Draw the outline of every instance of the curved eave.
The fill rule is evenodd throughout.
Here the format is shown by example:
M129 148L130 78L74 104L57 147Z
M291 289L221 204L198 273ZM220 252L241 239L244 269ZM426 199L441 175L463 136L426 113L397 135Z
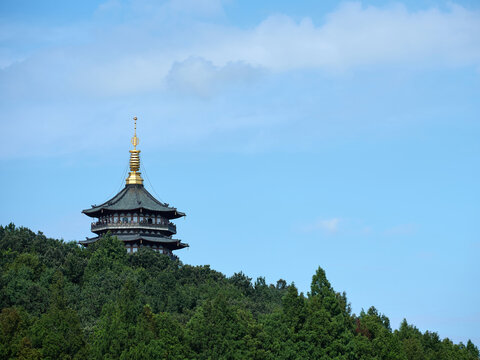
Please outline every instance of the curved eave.
M189 243L182 243L181 240L161 237L146 236L140 235L124 235L118 234L120 235L113 235L123 242L137 241L142 240L147 242L151 242L161 244L165 247L169 248L171 250L177 250L189 247ZM92 238L88 238L82 241L78 243L85 246L94 243L100 239L100 237L96 237Z
M87 238L86 240L82 240L78 241L79 244L84 245L88 245L96 242L97 240L98 242L99 237L96 237L92 238Z
M82 213L88 216L93 218L97 218L105 214L109 214L123 212L135 212L140 213L140 209L143 213L147 212L161 215L169 219L175 219L186 216L186 214L182 212L178 211L174 208L168 208L164 210L153 209L145 207L141 207L125 209L112 209L108 207L94 207L96 208L82 210Z
M175 208L167 206L156 199L145 189L143 185L126 185L119 193L109 200L98 206L93 206L89 209L84 210L81 212L90 217L98 217L104 214L108 214L128 211L131 212L138 212L143 211L162 215L170 219L175 219L186 215L184 213L179 211Z

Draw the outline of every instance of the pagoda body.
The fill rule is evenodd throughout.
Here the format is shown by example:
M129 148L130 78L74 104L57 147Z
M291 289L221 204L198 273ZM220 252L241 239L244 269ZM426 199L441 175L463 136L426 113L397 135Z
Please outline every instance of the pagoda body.
M149 247L155 251L174 257L172 251L187 247L189 245L171 237L176 234L176 225L170 221L185 216L185 214L170 206L155 199L145 188L139 171L140 167L139 150L136 149L139 141L136 135L136 117L135 122L135 134L132 140L134 149L130 151L130 172L123 189L111 199L100 205L95 205L81 212L95 219L91 226L91 231L98 236L78 242L85 246L95 242L101 237L108 232L115 236L124 243L128 253L136 253L140 247Z

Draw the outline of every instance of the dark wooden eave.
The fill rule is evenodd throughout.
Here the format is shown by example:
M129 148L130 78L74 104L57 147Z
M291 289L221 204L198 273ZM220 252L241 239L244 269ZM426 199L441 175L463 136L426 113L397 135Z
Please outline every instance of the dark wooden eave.
M186 243L180 242L182 240L163 237L143 235L139 234L119 234L117 235L111 235L116 237L120 240L124 242L135 242L141 240L144 244L151 243L155 243L160 245L171 250L176 250L184 248L190 246ZM94 243L100 239L100 237L96 237L92 238L88 238L85 240L79 242L79 244L86 246L90 244Z
M173 219L185 216L185 213L179 211L175 208L161 202L156 199L147 191L143 185L136 184L132 185L127 185L117 194L111 199L100 205L94 205L92 208L81 211L88 216L93 217L99 217L107 214L123 212L132 212L157 214L169 219Z

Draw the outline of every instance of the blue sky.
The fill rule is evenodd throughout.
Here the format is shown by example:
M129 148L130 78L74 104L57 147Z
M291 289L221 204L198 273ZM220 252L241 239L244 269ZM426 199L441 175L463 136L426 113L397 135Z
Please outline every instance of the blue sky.
M0 144L1 188L0 224L16 223L64 240L78 240L90 235L89 220L80 210L107 200L123 187L132 133L132 116L137 116L143 172L148 190L188 215L177 221L178 237L192 246L177 253L186 264L208 264L228 275L241 271L252 277L265 276L269 283L284 278L306 292L316 267L323 266L336 291L345 291L355 313L374 305L397 327L404 317L423 330L432 330L457 342L470 339L480 345L479 277L480 153L480 4L476 1L366 1L362 2L193 0L133 1L2 1L0 5L0 96L2 140Z

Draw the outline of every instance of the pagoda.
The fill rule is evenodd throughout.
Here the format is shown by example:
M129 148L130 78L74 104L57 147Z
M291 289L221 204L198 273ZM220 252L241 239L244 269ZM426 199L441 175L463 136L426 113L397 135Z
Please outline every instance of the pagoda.
M176 225L170 221L185 216L185 213L181 212L165 203L160 202L145 189L140 171L140 150L135 149L140 142L136 134L136 117L134 117L135 129L132 140L133 150L130 150L130 171L124 188L112 198L100 205L93 205L88 209L81 212L95 219L91 226L91 231L98 236L78 242L86 247L95 242L105 234L109 232L124 243L128 253L136 253L140 247L147 247L174 258L172 251L188 247L186 243L172 237L176 232Z

